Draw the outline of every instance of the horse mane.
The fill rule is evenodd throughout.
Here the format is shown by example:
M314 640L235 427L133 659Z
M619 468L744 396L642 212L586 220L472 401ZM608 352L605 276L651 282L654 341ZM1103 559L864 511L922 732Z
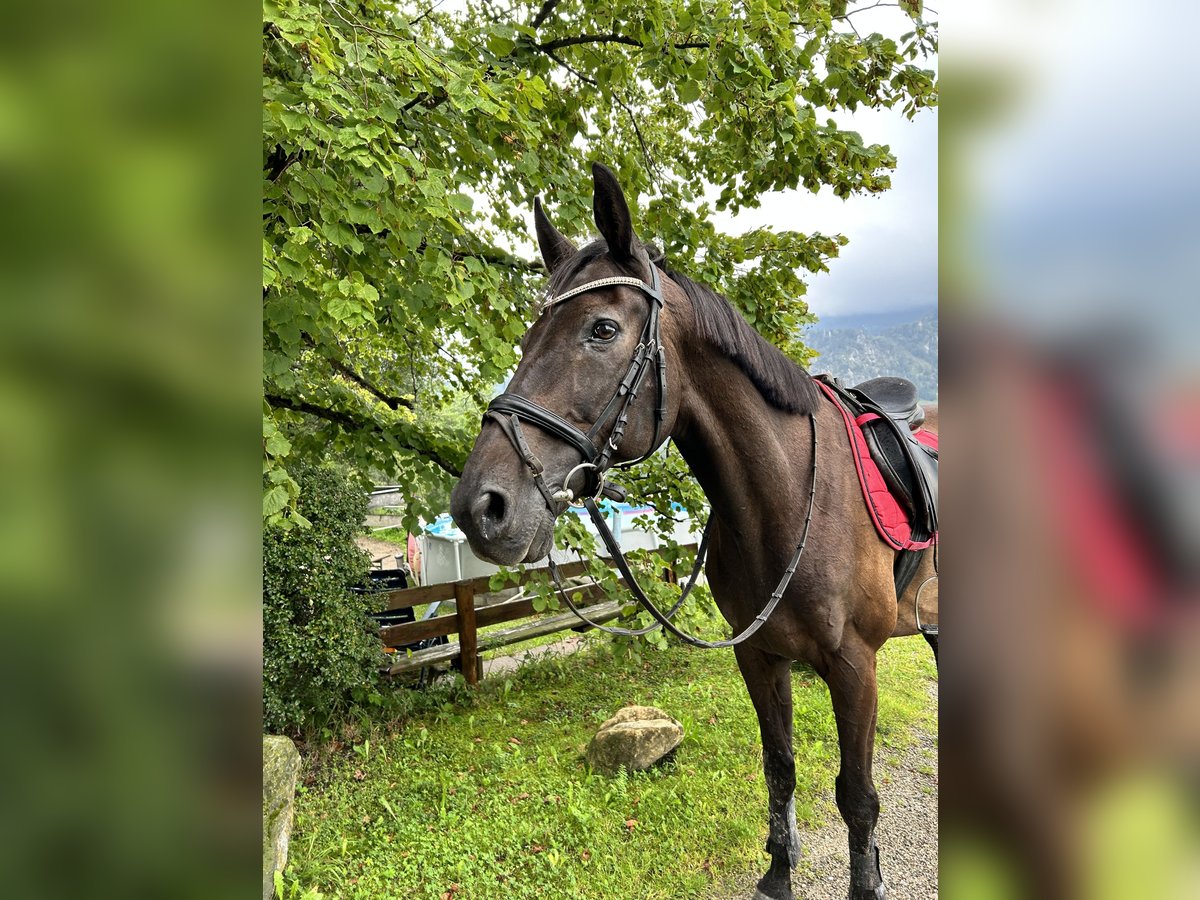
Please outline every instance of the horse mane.
M698 333L709 344L735 362L771 406L786 412L806 415L815 411L819 402L818 391L807 372L760 335L724 297L712 289L696 282L666 264L660 250L647 244L648 257L681 287L691 302ZM587 263L607 253L607 244L602 239L590 242L555 272L550 280L549 291L552 295L564 290ZM644 278L644 273L630 270L629 274Z

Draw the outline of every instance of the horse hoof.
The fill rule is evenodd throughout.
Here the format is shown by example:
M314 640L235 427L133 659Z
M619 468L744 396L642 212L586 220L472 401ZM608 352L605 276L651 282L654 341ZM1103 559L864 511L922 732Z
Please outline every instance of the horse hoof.
M793 894L789 885L782 882L764 887L763 883L761 879L751 900L793 900Z

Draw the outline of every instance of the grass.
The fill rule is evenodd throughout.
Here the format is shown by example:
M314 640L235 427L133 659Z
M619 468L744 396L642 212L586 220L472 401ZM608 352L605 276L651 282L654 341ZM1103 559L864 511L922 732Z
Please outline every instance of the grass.
M363 535L373 539L393 544L402 548L407 547L408 532L404 529L400 527L390 527L377 530L366 530Z
M368 725L348 748L325 747L298 795L288 874L289 896L314 889L334 897L477 900L567 896L585 898L672 898L701 896L715 879L760 865L766 829L766 798L756 720L731 653L677 647L647 654L642 665L618 665L602 649L530 664L509 678L414 700L421 708L400 722ZM581 753L598 724L628 702L660 706L683 723L685 738L673 761L651 772L607 778L589 773ZM809 672L793 672L797 769L797 813L802 825L815 826L835 815L831 803L812 799L830 793L837 764L836 734L826 686ZM918 638L890 642L881 654L878 753L896 752L908 744L912 728L936 729L928 689L935 672L927 648Z

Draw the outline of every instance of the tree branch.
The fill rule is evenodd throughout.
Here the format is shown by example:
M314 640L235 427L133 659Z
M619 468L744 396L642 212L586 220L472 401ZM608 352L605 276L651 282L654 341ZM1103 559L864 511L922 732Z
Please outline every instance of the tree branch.
M620 96L614 91L612 95L618 104L628 114L647 165L647 171L657 182L660 174L657 166L650 154L633 111ZM550 58L578 79L594 87L600 87L597 81L581 73L553 51L538 47Z
M417 24L421 21L432 14L435 10L445 2L445 0L438 0L434 3L419 16L408 23L410 27Z
M849 10L840 16L832 17L835 19L848 19L849 16L871 9L883 7L903 8L907 13L910 5L900 2L884 2L880 1L872 4ZM921 6L923 10L938 15L938 11L924 6Z
M413 408L413 401L408 398L389 395L355 371L348 365L337 359L329 358L328 361L333 369L371 394L394 411L402 407L408 409Z
M594 87L599 87L598 81L584 75L551 50L546 50L539 47L548 56L558 64L567 70L578 79Z
M497 251L484 251L454 250L451 255L456 262L468 257L473 257L481 260L489 264L511 269L541 274L545 272L544 264L524 259Z
M337 425L347 430L370 431L384 432L383 426L371 419L364 419L347 412L336 410L298 399L265 392L264 398L272 408L285 409L316 417ZM410 444L406 444L407 449L432 463L454 477L460 477L462 473L460 468L437 452L427 448L414 447Z
M405 112L410 111L418 105L424 104L428 109L434 109L447 101L449 97L448 93L443 91L435 95L425 92L420 93L402 107L401 111Z
M290 166L299 161L303 151L297 150L291 153L286 153L281 145L277 144L268 158L268 171L267 176L269 181L276 182Z
M563 38L536 45L537 49L544 51L552 51L571 46L586 44L609 43L616 43L641 48L645 46L643 42L637 39L614 33L608 34L586 34L568 38ZM710 46L708 42L683 42L670 45L677 49L704 49Z
M541 26L552 13L562 0L545 0L541 8L531 23L531 27L536 29Z
M286 409L320 418L339 425L348 430L359 430L379 426L375 423L361 420L347 413L288 397L267 393L263 397L272 408Z
M647 165L648 171L657 183L660 174L657 166L650 154L646 143L641 132L638 122L632 110L620 96L614 90L613 97L628 115L634 130Z

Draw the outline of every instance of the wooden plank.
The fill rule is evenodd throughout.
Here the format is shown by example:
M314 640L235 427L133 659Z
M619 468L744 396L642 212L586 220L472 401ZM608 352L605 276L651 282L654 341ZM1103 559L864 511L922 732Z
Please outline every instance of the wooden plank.
M405 608L453 598L455 583L441 584L410 588L383 593L387 610ZM559 566L559 571L563 578L570 578L587 572L587 564L583 562L573 562ZM490 592L490 576L481 576L467 581L478 595ZM545 569L528 570L524 575L505 584L505 588L526 584ZM695 545L684 545L683 549L696 549ZM604 559L605 564L611 566L611 560Z
M443 615L424 620L379 628L383 646L398 647L428 639L458 633L458 615ZM477 608L476 613L476 627L480 628L531 616L535 613L531 598L525 598ZM600 590L593 584L572 588L572 595L578 591L582 591L585 603L600 596Z
M454 587L453 583L403 589L382 593L387 604L384 608L388 610L407 608L427 603L451 599L454 595Z
M467 685L475 686L479 679L479 662L477 644L475 597L473 585L467 581L459 581L455 586L456 615L458 620L458 626L461 668Z
M413 652L400 657L388 666L382 668L383 674L393 674L423 668L430 665L455 660L459 655L459 646L456 642Z
M397 647L423 640L458 633L458 622L456 614L438 616L423 620L380 628L380 635L384 646Z
M535 614L532 598L507 601L503 603L477 609L477 626L483 627L529 617ZM602 589L593 582L572 588L570 592L573 600L576 593L582 593L582 604L592 603L604 596ZM575 605L582 605L578 601Z
M582 624L572 611L567 612L543 618L533 622L506 629L497 630L486 635L481 642L483 649L490 649L573 628ZM620 601L610 601L588 607L585 611L590 619L602 623L616 617L625 604Z
M581 623L570 611L516 627L493 632L480 637L477 649L485 650L513 644L536 637L570 629ZM382 670L386 674L396 674L455 659L460 653L460 645L452 643L414 652L398 660ZM588 617L601 624L616 618L625 604L618 600L593 605L587 609Z

